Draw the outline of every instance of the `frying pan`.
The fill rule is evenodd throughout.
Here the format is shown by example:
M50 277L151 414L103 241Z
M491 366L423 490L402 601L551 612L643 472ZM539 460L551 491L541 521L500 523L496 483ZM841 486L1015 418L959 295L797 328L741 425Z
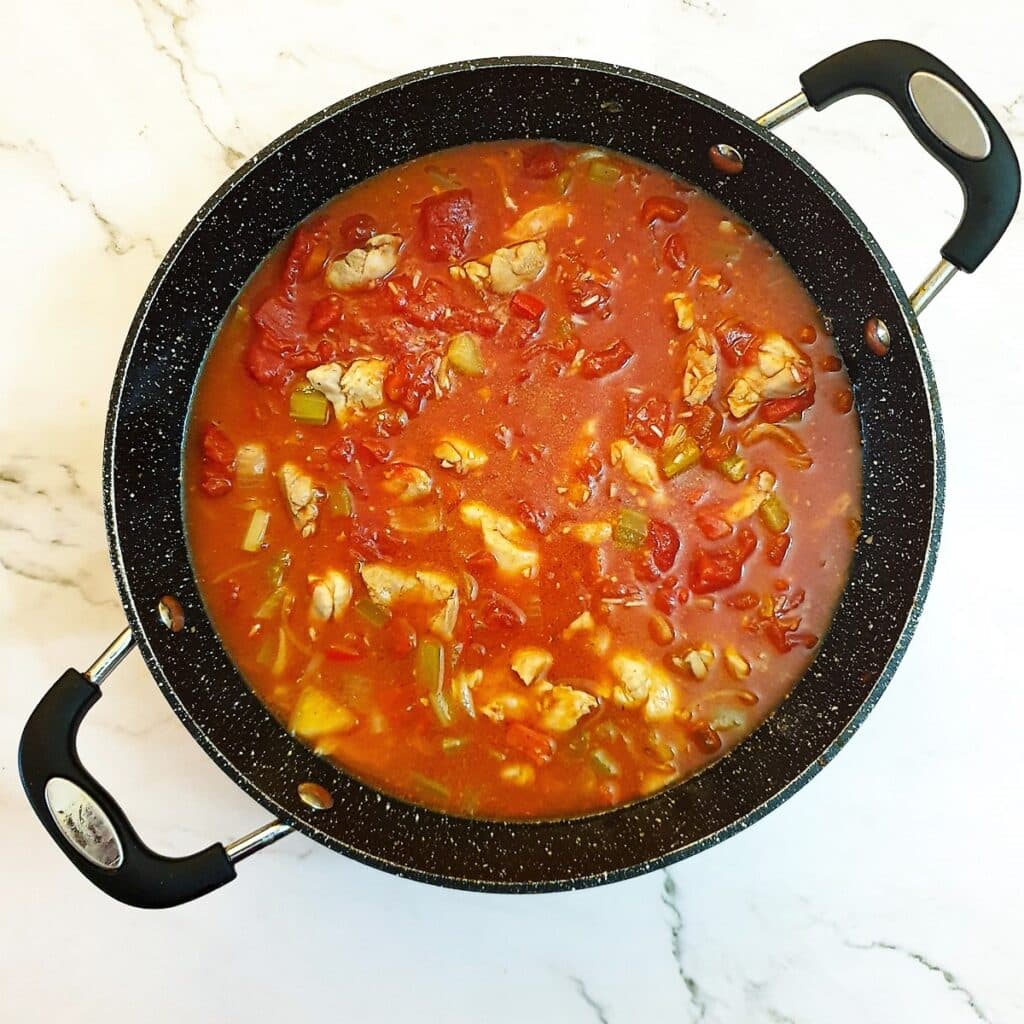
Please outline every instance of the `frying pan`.
M27 722L19 750L24 790L43 825L79 870L107 894L135 906L165 907L191 900L235 878L235 863L294 829L359 860L405 877L478 891L542 891L595 885L638 874L696 853L743 829L787 799L833 757L878 701L911 638L932 573L942 516L944 457L937 392L916 316L957 270L973 272L996 243L1012 218L1021 186L1018 164L1006 135L976 94L941 61L908 43L884 40L860 44L829 57L800 75L801 92L755 121L687 87L626 68L586 61L530 57L490 59L431 68L372 88L309 118L247 162L197 213L158 268L132 323L113 383L105 440L104 501L111 558L129 626L85 673L69 669L46 694ZM847 586L814 662L773 716L733 752L693 778L630 805L564 820L498 822L437 813L382 794L319 757L289 734L252 693L222 647L196 588L183 525L181 472L183 440L192 391L210 341L235 295L267 254L298 222L339 192L379 171L435 150L485 140L536 137L603 145L660 166L695 183L738 213L777 248L814 297L835 336L853 385L863 442L863 523ZM108 674L135 643L172 708L221 769L274 815L271 823L238 840L177 859L162 856L146 847L112 797L90 775L76 755L76 731ZM918 141L962 183L965 213L934 271L909 300L878 244L841 195L770 129L808 106L819 109L856 92L878 95L894 106Z

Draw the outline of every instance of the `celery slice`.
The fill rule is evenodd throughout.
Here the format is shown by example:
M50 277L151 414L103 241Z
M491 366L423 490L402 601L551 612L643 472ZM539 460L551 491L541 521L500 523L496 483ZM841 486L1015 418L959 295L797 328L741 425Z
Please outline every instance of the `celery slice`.
M621 171L611 163L600 159L595 159L588 162L587 173L589 180L597 183L607 185L615 185L621 177Z
M270 519L270 514L263 509L257 509L253 512L242 543L243 551L254 553L260 550Z
M620 547L630 550L640 549L646 539L648 526L648 516L636 510L627 508L620 512L613 530L613 537L616 544Z
M290 399L289 412L292 419L302 423L321 426L326 425L328 418L329 404L325 395L321 392L309 387L301 387L292 392Z

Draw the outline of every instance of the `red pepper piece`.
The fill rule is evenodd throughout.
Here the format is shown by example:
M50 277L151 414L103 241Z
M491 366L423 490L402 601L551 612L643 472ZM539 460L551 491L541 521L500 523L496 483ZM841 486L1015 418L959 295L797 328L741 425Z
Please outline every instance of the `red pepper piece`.
M536 765L541 766L551 761L555 754L557 747L556 740L544 733L518 722L511 723L506 732L506 741L509 747L524 755Z
M535 321L540 321L545 311L546 307L542 300L526 292L518 291L512 295L510 302L510 309L514 314Z
M760 417L764 422L774 423L799 415L813 404L815 399L815 392L813 387L793 397L770 400L763 403L760 409Z
M642 223L649 226L658 221L673 222L681 218L687 209L687 204L683 201L674 197L666 196L652 196L642 204L640 216Z
M593 379L602 378L618 371L625 367L633 357L634 353L630 346L620 339L604 349L590 352L582 361L580 367L580 373L584 378Z

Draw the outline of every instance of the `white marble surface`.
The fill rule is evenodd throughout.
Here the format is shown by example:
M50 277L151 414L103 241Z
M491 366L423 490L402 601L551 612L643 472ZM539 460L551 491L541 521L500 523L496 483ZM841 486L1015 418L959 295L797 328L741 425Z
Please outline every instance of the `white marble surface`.
M18 783L14 752L21 725L42 691L69 664L84 666L123 624L107 558L99 497L101 440L109 382L131 314L157 262L193 211L239 162L293 123L336 99L394 74L461 57L523 52L583 55L629 64L684 81L755 115L795 91L799 70L850 41L882 35L909 38L943 55L975 86L1024 149L1024 87L1019 56L1024 14L1010 1L864 0L856 5L669 0L642 3L391 3L231 2L224 0L2 0L0 18L0 195L3 343L0 347L0 841L0 1018L6 1021L244 1021L311 1017L353 1021L822 1022L845 1024L1008 1022L1024 1019L1019 932L1024 918L1020 667L1019 444L1024 366L1019 310L1024 238L1019 222L976 278L955 281L924 318L944 407L949 457L948 513L938 570L917 636L890 691L842 755L814 783L750 831L669 871L594 891L535 897L482 896L435 889L374 872L294 836L245 864L236 883L193 905L160 914L126 910L91 889L67 864L30 815ZM266 818L192 743L134 654L109 682L81 737L84 759L110 784L150 843L175 854L244 832ZM909 140L896 116L879 102L861 98L787 124L782 132L852 199L910 286L929 268L960 211L957 187Z

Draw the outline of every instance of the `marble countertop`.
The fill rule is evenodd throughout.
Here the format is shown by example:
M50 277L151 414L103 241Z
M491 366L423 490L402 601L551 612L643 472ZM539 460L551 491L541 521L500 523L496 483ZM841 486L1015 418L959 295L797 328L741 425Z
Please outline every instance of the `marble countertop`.
M1023 746L1004 734L1024 713L1015 640L1021 619L1017 448L1024 363L1017 304L1024 267L1024 232L1018 222L976 277L956 279L923 318L945 411L949 466L945 532L931 594L914 641L889 692L839 758L810 785L750 830L674 868L598 890L533 897L481 896L397 880L292 836L241 866L236 883L192 905L159 914L129 910L103 897L74 872L31 816L18 782L15 753L20 728L44 689L67 665L85 666L124 625L108 562L100 502L101 443L110 380L131 315L157 263L196 208L237 164L299 119L373 82L429 64L496 53L552 53L612 60L678 79L755 116L796 91L799 71L835 49L875 35L908 38L946 58L988 102L1021 148L1024 144L1024 85L1018 56L1024 13L1011 3L863 0L854 15L822 3L686 0L610 5L591 2L421 5L398 0L367 10L357 3L173 0L80 4L6 0L0 46L0 194L4 323L0 360L0 643L6 667L0 693L0 1016L12 1021L343 1019L353 1021L647 1021L866 1024L1024 1020L1024 979L1018 961L1024 906ZM180 854L260 825L267 815L220 772L181 727L135 654L111 678L81 737L82 755L157 849ZM852 99L821 114L807 113L779 131L845 193L876 234L909 289L929 270L961 212L957 185L914 144L891 109L872 99Z

